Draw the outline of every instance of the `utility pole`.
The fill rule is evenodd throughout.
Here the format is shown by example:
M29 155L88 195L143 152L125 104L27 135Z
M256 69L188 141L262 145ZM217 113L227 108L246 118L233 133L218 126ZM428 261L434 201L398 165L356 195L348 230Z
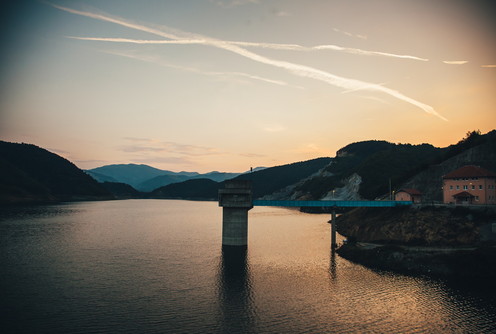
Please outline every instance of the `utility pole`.
M391 178L389 178L389 196L391 201L393 200L392 195L391 182Z

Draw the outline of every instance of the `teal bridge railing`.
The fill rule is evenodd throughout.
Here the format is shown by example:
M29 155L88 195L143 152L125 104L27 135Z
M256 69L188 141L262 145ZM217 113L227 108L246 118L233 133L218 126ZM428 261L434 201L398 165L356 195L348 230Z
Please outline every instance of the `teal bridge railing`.
M286 207L323 207L330 208L337 207L335 208L358 207L388 207L407 206L412 205L412 201L361 201L329 200L314 201L294 200L295 201L288 200L253 200L253 206L263 206Z

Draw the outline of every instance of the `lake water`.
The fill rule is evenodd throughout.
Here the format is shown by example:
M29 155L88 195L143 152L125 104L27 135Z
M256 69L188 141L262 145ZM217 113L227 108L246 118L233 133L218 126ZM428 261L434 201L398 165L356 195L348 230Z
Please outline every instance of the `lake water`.
M162 200L125 200L127 201L86 202L19 208L0 209L0 333L496 333L496 284L477 285L467 282L455 284L424 278L416 278L369 270L330 253L329 215L312 215L281 208L257 207L249 212L249 244L247 253L223 253L221 246L221 210L215 202L201 202Z

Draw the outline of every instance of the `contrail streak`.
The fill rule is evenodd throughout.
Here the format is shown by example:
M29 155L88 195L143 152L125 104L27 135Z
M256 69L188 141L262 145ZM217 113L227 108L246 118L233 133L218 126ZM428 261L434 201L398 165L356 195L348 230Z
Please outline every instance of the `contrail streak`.
M311 52L309 51L328 50L339 51L352 54L371 56L381 56L422 61L428 61L428 59L407 55L401 55L375 51L370 51L354 48L350 48L333 45L319 45L311 47L307 47L295 44L258 43L253 42L231 41L226 41L226 43L239 46L264 48L278 50L300 51ZM145 40L121 38L82 37L68 36L68 38L93 41L116 42L121 43L144 44L204 44L208 41L204 39L180 40Z
M257 80L265 82L282 86L287 86L296 88L301 89L305 89L300 86L295 86L282 81L270 79L241 72L225 72L205 71L194 68L175 65L165 62L163 60L148 56L144 55L139 55L128 53L112 51L101 51L108 54L110 54L125 57L138 60L156 64L162 66L177 69L184 71L195 73L203 75L216 76L236 76L248 78L253 80Z
M416 106L428 113L436 116L445 121L448 120L439 114L430 106L415 100L395 90L384 87L377 84L337 76L327 72L310 67L293 63L271 59L257 54L232 44L227 41L218 40L188 33L181 32L177 30L173 33L166 32L164 29L171 31L172 29L163 26L158 29L130 22L122 19L94 13L76 10L52 4L54 7L67 12L109 22L130 28L146 32L170 39L179 40L204 40L201 44L215 47L229 51L257 62L284 69L298 76L309 78L325 82L334 86L351 90L355 89L381 92ZM182 38L174 33L185 35Z
M467 63L469 62L464 60L456 61L451 61L445 60L447 61L442 61L443 63L451 65L462 65Z

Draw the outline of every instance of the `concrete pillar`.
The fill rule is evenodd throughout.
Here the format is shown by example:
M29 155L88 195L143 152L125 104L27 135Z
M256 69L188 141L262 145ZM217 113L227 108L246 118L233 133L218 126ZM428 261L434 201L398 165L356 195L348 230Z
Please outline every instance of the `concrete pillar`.
M219 206L223 207L223 218L222 241L222 246L232 246L247 247L248 242L247 238L248 234L248 211L253 207L252 198L252 192L251 181L245 180L230 180L225 182L225 188L219 190Z
M334 210L332 211L331 220L331 249L335 249L337 247L336 236L336 211Z

